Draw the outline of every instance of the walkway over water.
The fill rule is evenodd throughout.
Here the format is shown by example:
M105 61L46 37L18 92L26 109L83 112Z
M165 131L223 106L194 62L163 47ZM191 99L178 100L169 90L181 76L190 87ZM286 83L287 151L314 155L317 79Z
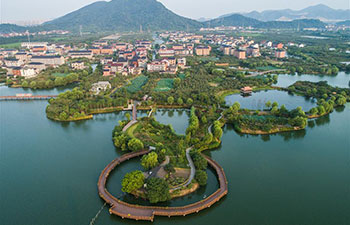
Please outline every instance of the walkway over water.
M132 120L124 127L122 131L124 132L132 126L137 123L137 110L136 106L137 105L136 101L133 105L132 110Z
M7 100L48 100L54 98L58 97L56 96L58 95L37 95L35 96L0 96L0 101Z
M217 174L220 186L218 190L208 197L198 202L188 205L180 207L165 207L147 206L133 205L122 201L116 198L109 193L106 188L106 182L110 173L114 170L114 168L123 162L132 158L136 157L141 156L150 152L148 149L143 151L130 153L122 156L116 159L109 164L102 172L99 178L98 185L99 196L107 202L111 207L109 211L113 214L117 215L123 218L138 220L144 220L153 221L154 216L185 216L189 214L196 213L203 209L208 208L212 205L217 202L228 193L228 185L226 177L222 167L212 159L205 155L203 155L208 162L211 167L214 168Z

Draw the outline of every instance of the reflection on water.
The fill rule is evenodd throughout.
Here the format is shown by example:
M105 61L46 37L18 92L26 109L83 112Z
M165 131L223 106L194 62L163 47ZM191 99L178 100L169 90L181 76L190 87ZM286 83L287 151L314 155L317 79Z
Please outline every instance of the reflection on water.
M303 74L299 75L290 75L286 74L282 75L278 75L278 81L276 85L274 86L283 87L287 87L293 84L298 81L308 81L312 82L327 81L328 84L335 87L345 88L349 88L350 75L345 73L346 72L339 72L338 75L307 75Z
M271 103L276 101L280 106L284 104L288 110L291 110L301 106L304 111L307 111L316 106L316 100L312 98L307 98L300 96L294 95L290 93L284 91L274 90L269 90L267 91L263 91L252 93L252 96L244 97L238 94L230 95L225 97L226 104L233 105L236 101L241 104L241 108L245 108L255 110L261 110L267 107L265 105L269 100Z

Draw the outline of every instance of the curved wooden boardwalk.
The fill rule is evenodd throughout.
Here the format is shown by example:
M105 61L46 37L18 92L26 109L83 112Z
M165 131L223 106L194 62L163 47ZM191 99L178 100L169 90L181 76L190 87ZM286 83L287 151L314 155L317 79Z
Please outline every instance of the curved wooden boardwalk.
M126 154L116 159L109 164L107 166L102 172L99 178L98 185L99 196L111 206L110 213L117 215L123 218L133 219L138 220L144 220L153 221L154 216L185 216L194 213L198 213L199 211L209 207L218 201L228 193L228 186L226 177L224 172L221 166L209 157L204 155L210 166L214 168L217 174L220 186L218 190L208 197L198 202L188 205L181 207L161 207L145 206L135 205L129 204L118 199L113 196L107 191L106 186L106 182L110 173L116 166L125 161L135 157L141 156L150 152L148 149L143 151Z

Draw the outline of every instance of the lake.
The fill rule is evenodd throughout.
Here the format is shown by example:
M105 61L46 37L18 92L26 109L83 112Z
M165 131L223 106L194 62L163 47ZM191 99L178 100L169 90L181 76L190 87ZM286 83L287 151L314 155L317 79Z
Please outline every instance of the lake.
M229 184L229 192L227 196L210 208L193 215L172 218L156 217L154 224L177 224L181 225L200 224L266 225L305 224L311 225L350 224L350 181L349 177L350 169L349 157L350 151L350 103L344 108L340 109L328 116L310 122L306 130L280 134L259 136L238 134L229 126L225 126L222 145L218 150L206 152L224 168ZM114 126L125 117L123 112L97 115L91 120L72 123L61 123L48 120L45 115L46 101L9 101L0 103L0 220L2 225L22 224L31 225L66 225L89 224L103 204L97 193L97 180L104 167L122 153L114 148L111 137ZM171 124L177 132L184 133L188 123L188 112L179 110L161 110L156 113L156 118L162 122ZM111 175L108 185L110 192L116 195L120 194L120 179L125 173L140 167L137 160L131 160L117 168ZM214 173L209 170L209 184L192 195L173 201L167 205L180 205L196 201L216 190L217 184ZM105 207L94 225L141 224L151 224L146 222L127 220L109 214L108 207ZM7 95L21 91L1 86L1 95ZM60 90L50 90L36 93L55 94ZM293 101L299 98L288 96L279 100ZM260 92L252 95L260 95L269 92ZM138 115L147 115L144 111Z
M229 95L225 97L226 104L230 106L236 102L240 102L241 108L245 108L253 110L260 110L266 108L265 103L269 101L272 103L276 101L280 106L284 103L288 110L291 110L301 106L304 111L307 111L316 106L316 100L314 99L307 98L300 96L289 94L288 92L276 90L269 90L265 91L253 92L251 96L244 96L237 94Z
M334 76L326 75L303 75L305 74L299 75L278 75L278 83L274 85L280 87L287 87L293 84L298 81L310 81L312 82L327 81L328 84L335 87L345 88L349 88L350 76L350 74L346 74L345 72L339 72L338 75Z

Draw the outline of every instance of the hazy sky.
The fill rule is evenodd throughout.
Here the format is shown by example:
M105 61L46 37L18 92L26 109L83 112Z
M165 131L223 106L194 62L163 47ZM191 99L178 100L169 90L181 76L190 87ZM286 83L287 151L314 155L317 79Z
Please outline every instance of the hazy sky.
M287 8L296 9L301 9L311 5L315 5L321 3L337 9L349 9L349 0L157 0L164 4L167 8L180 15L196 19L202 17L213 18L227 13L238 12L244 12L256 10L260 11L268 9L283 9ZM30 20L46 20L56 18L96 1L97 0L0 0L1 4L1 17L3 22Z

